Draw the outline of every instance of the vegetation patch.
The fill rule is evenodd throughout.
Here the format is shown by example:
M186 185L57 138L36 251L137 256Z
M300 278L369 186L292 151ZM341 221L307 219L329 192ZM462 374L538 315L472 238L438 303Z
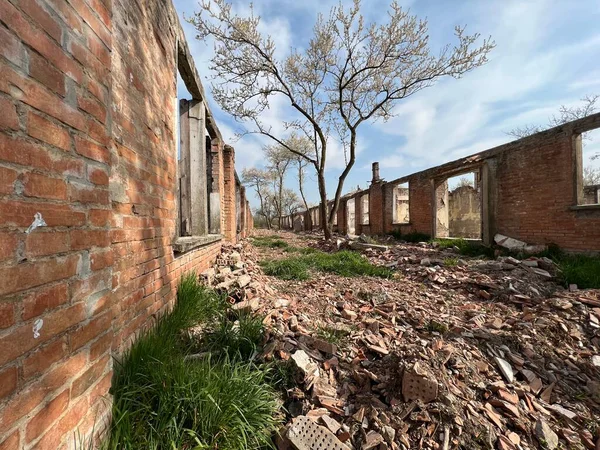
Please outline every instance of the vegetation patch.
M581 255L571 254L562 254L554 258L561 272L560 277L566 286L572 284L576 284L579 288L586 289L600 289L600 256Z
M274 248L286 249L290 248L290 245L276 235L270 235L268 236L257 236L252 238L252 242L254 246L264 248L269 248L276 249Z
M172 312L159 318L155 327L141 335L116 366L112 391L114 398L111 434L106 445L111 449L238 449L255 449L267 447L280 422L278 414L280 403L276 392L267 379L268 373L237 356L247 355L254 346L258 328L253 321L241 323L233 338L224 341L221 333L229 327L221 323L228 308L224 299L199 285L194 274L182 280L178 290L177 302ZM211 323L219 320L218 333L208 340L205 350L219 349L219 357L189 358L196 349L184 331L195 325Z
M334 253L327 253L316 250L307 254L285 258L286 259L266 261L261 263L265 274L278 277L285 280L305 280L309 278L309 269L320 272L331 273L346 277L367 276L373 276L385 278L391 278L392 274L391 270L384 267L375 266L368 261L365 257L356 252L350 251L342 251Z
M490 258L494 258L494 249L477 242L459 238L457 239L434 239L440 249L455 248L461 255L474 257L483 256Z

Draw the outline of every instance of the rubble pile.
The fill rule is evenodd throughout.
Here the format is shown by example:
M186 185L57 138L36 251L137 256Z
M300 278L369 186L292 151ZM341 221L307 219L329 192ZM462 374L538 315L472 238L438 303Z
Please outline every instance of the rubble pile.
M268 277L264 276L255 260L247 255L244 249L247 244L223 244L221 253L212 267L201 273L200 277L205 284L213 288L218 292L226 294L229 302L234 309L256 311L266 298L271 298L276 294L275 290L269 286Z
M289 390L286 405L290 421L278 444L280 448L430 449L475 448L520 449L548 448L600 449L600 291L564 289L552 280L557 270L546 258L515 259L503 257L493 260L459 257L455 252L439 250L430 244L402 244L363 250L373 263L395 268L395 279L353 278L314 274L309 281L285 282L269 277L260 279L275 288L259 306L271 331L261 357L290 364L301 373L302 384ZM321 246L316 237L285 234L286 242L296 246ZM244 252L254 260L277 257L277 250L247 247ZM313 430L306 433L326 440L336 437L333 447L310 446L299 430ZM307 418L318 427L307 426Z

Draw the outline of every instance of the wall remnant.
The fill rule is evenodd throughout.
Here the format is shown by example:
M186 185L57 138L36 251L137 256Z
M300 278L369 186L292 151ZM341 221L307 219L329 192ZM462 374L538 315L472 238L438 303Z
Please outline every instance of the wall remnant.
M417 232L439 237L453 237L452 233L461 233L467 237L474 236L476 220L475 204L480 201L480 239L486 244L492 244L495 234L501 234L535 245L555 244L568 251L600 251L600 200L597 187L583 187L582 133L600 128L600 112L501 146L387 182L380 179L378 162L373 164L373 177L369 189L346 195L341 200L337 218L344 219L344 212L348 201L369 194L369 226L359 225L362 233L381 236L393 232L403 234ZM475 188L480 196L461 194L461 202L449 212L448 178L469 172L477 173ZM395 188L404 183L408 183L408 223L397 223ZM347 234L348 226L343 219L333 230ZM310 215L316 207L309 210Z
M155 317L172 306L181 274L208 269L220 251L223 240L235 241L252 227L252 217L242 188L237 196L233 148L223 145L221 135L211 113L174 7L170 1L39 0L0 2L0 204L0 436L0 448L29 449L63 448L72 444L75 432L85 439L93 428L100 430L110 415L110 389L114 358L127 348L140 330L153 325ZM179 211L182 205L179 178L176 77L178 69L191 95L197 135L191 148L191 162L202 168L189 186L200 202L191 204L190 231L182 233ZM204 153L210 156L210 166L205 166ZM205 131L211 136L205 144ZM34 216L39 226L33 227Z

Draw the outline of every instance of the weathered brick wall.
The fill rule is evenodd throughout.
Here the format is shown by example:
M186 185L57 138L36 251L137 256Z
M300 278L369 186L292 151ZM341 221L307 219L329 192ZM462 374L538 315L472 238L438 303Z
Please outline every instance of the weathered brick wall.
M582 165L581 152L577 137L582 133L600 127L600 113L452 162L388 182L379 181L372 183L369 189L354 196L358 199L364 192L370 194L369 227L358 227L362 232L376 235L399 231L403 234L418 232L433 236L436 232L436 206L442 208L447 206L434 204L436 187L444 186L448 178L470 172L478 173L481 178L482 200L482 239L487 243L491 243L495 234L500 233L533 244L556 244L564 249L574 251L600 251L600 204L590 205L595 199L583 188L581 176ZM393 224L393 186L408 182L410 195L409 204L410 224ZM341 232L346 232L345 197L341 202L339 220ZM444 233L437 232L448 236L448 222Z
M109 390L112 372L112 356L120 353L143 327L152 324L153 316L168 307L175 298L176 285L182 273L207 269L221 249L220 240L179 256L173 253L177 217L176 194L177 185L175 111L178 40L183 36L172 4L158 0L142 2L123 0L7 0L0 2L0 227L0 449L60 449L73 444L74 432L88 433L95 424L98 429L110 409ZM227 197L225 184L233 179L233 149L224 154L218 145L215 184L222 193L221 227L235 241L235 195ZM46 224L27 233L36 213L40 213ZM252 215L246 211L246 230L252 227Z

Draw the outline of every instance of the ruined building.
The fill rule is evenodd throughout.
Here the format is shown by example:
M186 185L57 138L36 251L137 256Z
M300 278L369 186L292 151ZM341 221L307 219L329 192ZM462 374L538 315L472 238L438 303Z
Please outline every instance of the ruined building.
M248 204L234 169L234 149L225 145L208 104L173 4L160 0L0 0L0 449L60 449L74 444L74 435L84 436L101 425L110 411L110 388L114 357L122 352L141 329L174 302L178 280L184 272L205 270L219 253L223 242L234 242L253 226ZM178 70L193 98L177 101Z
M600 251L600 186L583 186L583 169L582 133L600 128L600 114L595 114L495 148L388 182L380 180L378 163L374 163L372 183L368 189L342 197L333 229L341 233L371 235L421 233L440 238L448 237L476 239L491 245L496 234L509 236L531 244L553 244L570 251ZM285 224L288 229L302 230L310 223L315 230L320 226L320 210L316 207L287 218ZM453 181L465 179L465 183L452 185Z

